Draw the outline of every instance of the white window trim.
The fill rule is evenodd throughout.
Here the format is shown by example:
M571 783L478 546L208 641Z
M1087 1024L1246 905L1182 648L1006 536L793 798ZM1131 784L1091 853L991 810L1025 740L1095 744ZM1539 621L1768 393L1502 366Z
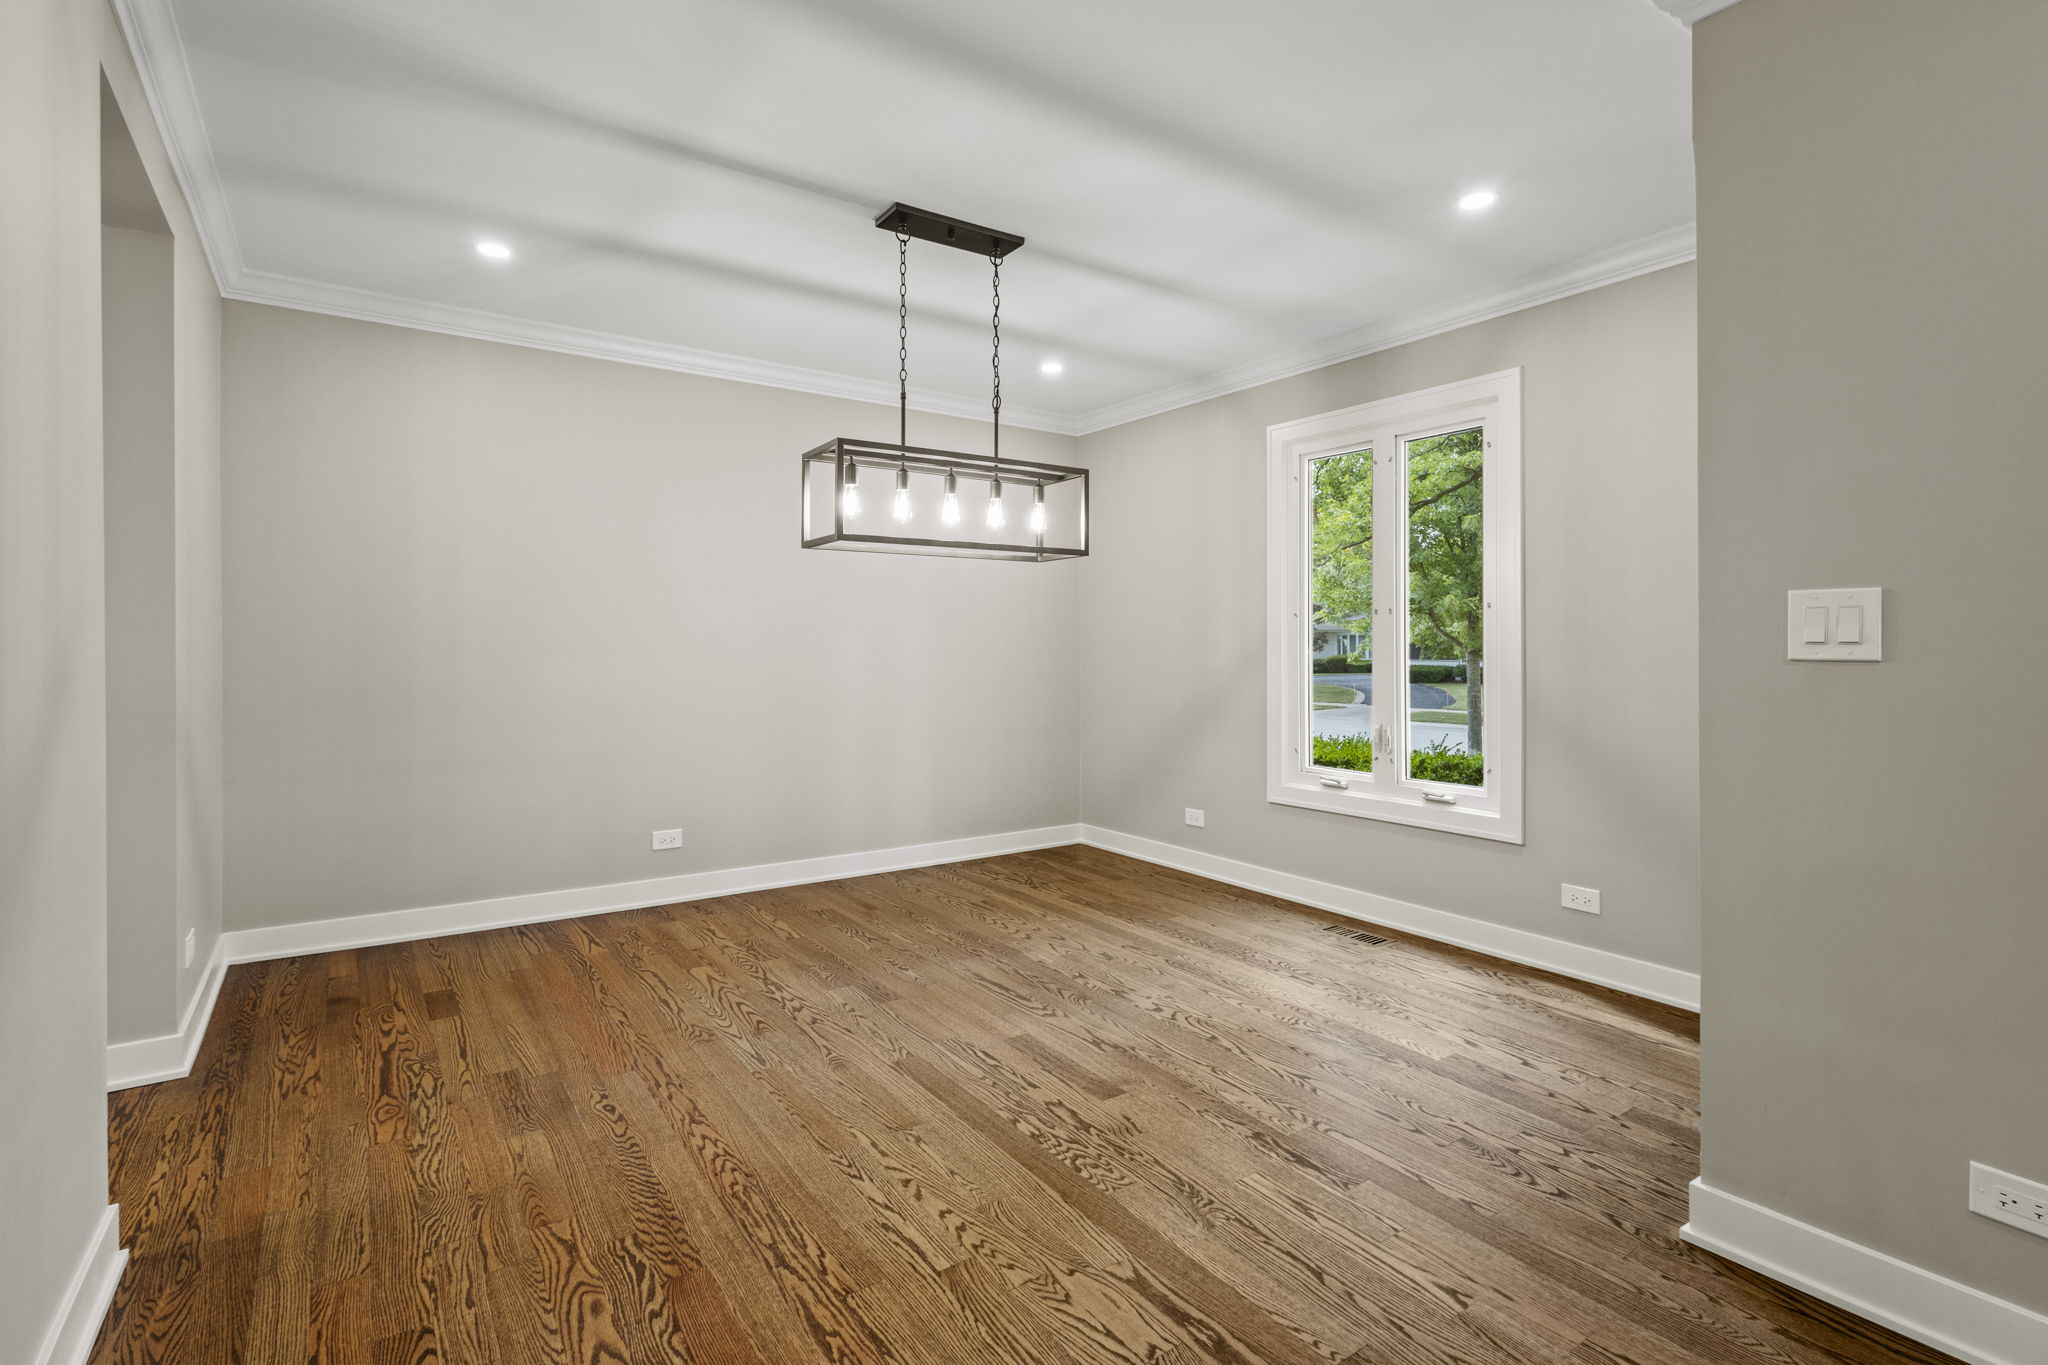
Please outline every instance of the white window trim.
M1521 844L1523 840L1523 613L1520 369L1514 369L1281 424L1268 428L1268 801ZM1485 427L1484 528L1486 744L1487 780L1484 791L1410 779L1405 771L1406 746L1376 746L1371 775L1313 768L1308 750L1309 654L1308 491L1301 478L1309 460L1371 448L1375 456L1375 545L1406 545L1406 497L1378 496L1384 471L1392 471L1403 439L1479 426ZM1375 639L1404 639L1385 627L1392 613L1406 617L1405 552L1395 573L1374 572ZM1408 687L1375 688L1375 728L1407 733ZM1438 804L1425 793L1454 795L1457 804Z

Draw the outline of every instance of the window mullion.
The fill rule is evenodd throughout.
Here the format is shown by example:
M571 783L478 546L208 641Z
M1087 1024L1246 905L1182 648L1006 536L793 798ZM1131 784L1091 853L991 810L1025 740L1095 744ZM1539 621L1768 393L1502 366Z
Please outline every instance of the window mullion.
M1297 670L1291 692L1299 711L1293 727L1297 766L1305 770L1314 770L1312 691L1316 678L1312 664L1314 631L1314 576L1311 562L1314 540L1313 506L1315 481L1313 460L1301 459L1294 464L1295 500L1293 523L1298 540L1294 548L1296 627L1290 667Z
M1407 772L1407 721L1408 699L1406 645L1408 634L1406 541L1406 462L1397 434L1388 432L1375 436L1373 589L1375 602L1374 675L1375 722L1374 771L1377 778L1390 785L1401 783Z

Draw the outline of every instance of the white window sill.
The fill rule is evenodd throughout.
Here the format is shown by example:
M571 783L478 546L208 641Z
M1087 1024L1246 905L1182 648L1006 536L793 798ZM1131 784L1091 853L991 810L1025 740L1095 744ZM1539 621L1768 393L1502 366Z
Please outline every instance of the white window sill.
M1403 786L1385 791L1361 776L1350 787L1339 789L1324 786L1321 774L1304 774L1269 786L1268 803L1306 808L1521 845L1524 841L1520 821L1496 809L1427 801L1420 786Z

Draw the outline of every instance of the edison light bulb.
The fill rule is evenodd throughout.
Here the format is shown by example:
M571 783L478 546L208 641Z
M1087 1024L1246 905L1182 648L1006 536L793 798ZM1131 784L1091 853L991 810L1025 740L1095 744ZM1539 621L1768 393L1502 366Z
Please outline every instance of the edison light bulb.
M989 528L996 529L1003 527L1005 520L1003 501L1003 490L1000 478L994 478L991 482L990 498L987 506L986 523Z
M848 464L842 494L842 512L845 517L855 517L859 515L861 506L857 485L857 466Z
M945 477L944 492L941 511L941 520L945 525L952 526L959 524L961 517L956 491L956 475L948 471Z
M1032 509L1029 520L1029 528L1033 533L1041 535L1047 530L1047 516L1044 500L1044 489L1042 485L1035 487Z
M908 484L908 469L900 466L897 472L892 512L893 518L897 523L907 523L911 518L912 512Z

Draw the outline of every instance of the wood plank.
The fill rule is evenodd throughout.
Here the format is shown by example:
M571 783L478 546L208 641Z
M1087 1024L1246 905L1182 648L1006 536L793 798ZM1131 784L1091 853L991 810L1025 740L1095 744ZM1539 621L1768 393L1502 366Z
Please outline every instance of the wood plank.
M1379 948L1324 933L1333 916L1093 849L1071 848L231 969L193 1076L110 1098L110 1165L132 1254L94 1365L164 1360L483 1365L1585 1365L1937 1365L1942 1355L1677 1242L1686 1182L1696 1172L1697 1024L1683 1013L1395 933Z

